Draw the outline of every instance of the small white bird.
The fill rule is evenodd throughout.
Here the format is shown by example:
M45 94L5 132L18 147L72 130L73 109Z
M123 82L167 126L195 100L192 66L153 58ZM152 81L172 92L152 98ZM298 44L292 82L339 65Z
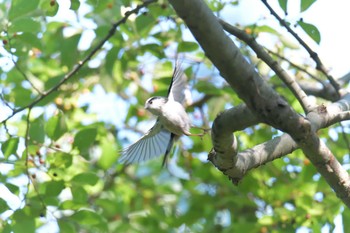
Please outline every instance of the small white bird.
M158 96L149 98L145 104L145 108L154 115L158 117L154 126L143 136L133 144L121 151L121 155L119 162L128 164L142 162L159 156L164 154L163 167L167 159L167 157L173 145L174 141L183 135L192 136L203 136L203 134L191 134L189 130L191 126L190 119L185 110L183 104L185 99L186 77L182 70L176 65L172 78L167 97L160 97Z

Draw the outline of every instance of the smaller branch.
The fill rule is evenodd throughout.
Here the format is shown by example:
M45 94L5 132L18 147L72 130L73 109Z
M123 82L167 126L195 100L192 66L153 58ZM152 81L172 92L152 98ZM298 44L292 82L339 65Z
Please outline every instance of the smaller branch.
M324 86L326 86L326 83L322 80L308 71L308 70L301 66L291 61L285 57L276 52L273 51L267 48L265 48L267 51L275 56L279 57L278 58L287 62L292 66L305 73L311 77L313 79L320 83Z
M339 79L338 82L340 82L340 84L347 84L350 80L350 72L348 73Z
M350 120L350 111L343 111L345 112L338 113L338 114L335 118L335 120L339 122L343 121Z
M224 169L218 165L218 160L220 156L214 149L209 153L208 159L219 169L236 185L238 184L240 180L244 177L247 172L262 165L289 154L298 148L298 146L292 138L288 134L284 134L281 136L276 137L268 141L257 145L252 148L239 152L236 157L233 165L231 160L231 167Z
M306 113L310 112L314 107L308 99L308 98L304 91L303 91L295 80L295 79L288 75L288 73L266 52L263 47L256 42L255 38L249 35L242 30L239 29L220 19L219 20L220 24L222 25L224 30L230 33L246 43L252 48L259 58L265 62L276 74L285 84L292 92L296 97Z
M311 78L315 80L320 83L323 87L321 88L317 87L314 83L301 83L299 82L300 87L304 90L305 93L309 95L313 95L319 97L332 101L336 101L339 100L339 94L336 92L331 84L322 80L308 71L308 70L293 62L278 53L273 51L266 48L267 51L277 57L287 62L292 66L301 71L305 73Z
M11 50L12 45L11 44L11 37L10 37L8 32L6 31L5 31L7 35L9 48L8 51L11 55L11 60L15 66L15 67L17 70L30 85L38 94L42 94L40 90L32 83L28 77L21 68L18 63L14 58L15 56Z
M316 62L316 69L320 71L327 76L328 79L337 93L340 89L340 87L336 80L330 75L328 73L325 67L318 56L318 54L311 49L299 36L296 32L294 32L290 26L279 16L267 2L267 0L261 0L265 6L269 9L270 13L278 20L281 25L285 27L290 34L304 47L309 54L312 59Z
M209 153L208 160L212 161L214 165L223 171L231 168L232 164L235 164L238 147L237 145L237 141L233 133L233 132L238 131L259 123L258 119L256 117L249 109L246 105L240 105L224 111L218 115L215 119L213 123L211 132L213 147L212 151Z
M326 100L333 101L331 102L339 100L338 95L334 92L334 88L327 88L318 86L313 82L311 82L301 81L299 84L302 89L309 95L312 95L316 97L322 98ZM331 85L327 83L326 85L329 87Z
M13 111L14 111L14 109L5 99L2 93L0 93L0 97L1 101L5 104L4 105Z
M237 141L228 141L228 137L232 136L234 132L241 130L247 127L251 124L255 125L253 119L249 120L250 116L249 112L246 112L244 104L225 111L215 119L212 129L213 150L208 154L208 160L212 162L214 166L224 173L236 185L245 175L248 171L261 165L282 157L291 153L299 148L298 144L286 133L280 136L241 152L237 151ZM327 106L321 105L314 111L308 114L307 117L312 123L315 132L319 129L328 127L333 124L337 123L341 121L350 119L350 93L338 101ZM323 174L334 179L342 172L335 161L332 161L332 169L341 172L337 174L328 174L321 168ZM330 152L326 147L322 146L322 149ZM331 152L328 158L333 158ZM342 180L345 176L341 174ZM235 119L234 124L231 120ZM234 148L233 152L231 148Z
M200 99L192 103L188 106L186 107L190 108L200 107L198 108L200 108L212 98L216 96L213 95L207 94Z
M31 179L29 172L29 153L28 149L29 145L29 136L30 122L30 118L31 108L29 108L28 111L26 119L26 124L25 139L24 137L25 143L24 141L25 147L25 153L24 153L26 157L25 160L25 172L27 176L28 180L27 185L27 191L24 195L23 201L27 200L26 199L26 197L29 192L30 187Z

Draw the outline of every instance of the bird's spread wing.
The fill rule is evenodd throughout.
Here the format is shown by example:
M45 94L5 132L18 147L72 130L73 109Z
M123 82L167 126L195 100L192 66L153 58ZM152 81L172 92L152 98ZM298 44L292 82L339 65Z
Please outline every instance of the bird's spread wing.
M165 129L158 120L156 123L146 134L133 144L126 148L121 151L121 156L119 162L127 164L137 163L151 159L162 155L166 152L169 142L171 138L171 133Z
M171 83L168 90L168 99L170 99L178 102L182 104L184 104L183 103L185 99L185 94L184 92L186 88L186 76L182 70L179 63L177 62L175 66L174 72L173 74Z

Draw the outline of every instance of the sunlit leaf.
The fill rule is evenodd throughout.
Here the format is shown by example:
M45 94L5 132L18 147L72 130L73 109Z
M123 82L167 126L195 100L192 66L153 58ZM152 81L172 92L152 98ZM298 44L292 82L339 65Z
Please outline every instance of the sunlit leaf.
M34 33L39 31L40 29L40 24L39 22L34 20L31 18L21 18L14 20L9 28L9 32L14 33L23 32L27 32Z
M43 143L45 138L45 134L44 125L45 122L42 116L40 116L30 123L29 132L29 139L34 143Z
M65 186L63 181L61 180L59 181L50 181L45 183L46 188L45 195L50 196L55 196L59 195L64 188Z
M16 18L18 18L22 16L28 15L38 8L39 0L29 0L31 1L23 0L13 0L11 3L11 5L9 13L9 19L12 20Z
M71 4L70 9L75 10L73 11L77 11L79 9L80 5L80 1L78 0L70 0Z
M9 209L9 206L8 206L6 201L2 198L0 198L0 212L3 213Z
M56 0L51 0L49 1L42 1L40 5L41 10L43 10L44 14L47 16L55 16L57 14L59 6Z
M46 126L46 130L47 134L52 140L56 140L60 138L67 130L67 126L64 115L61 113L58 114L52 117L47 121Z
M86 210L80 210L71 216L72 220L76 221L81 224L88 225L97 225L102 223L102 219L100 215L92 211Z
M115 141L109 140L110 139L105 139L101 141L101 147L102 153L100 158L99 159L98 163L102 168L107 169L111 167L117 160L117 147Z
M18 137L13 137L4 142L1 146L1 148L2 152L6 159L11 155L16 153L18 147L19 139Z
M81 173L72 178L72 182L82 185L90 185L92 186L96 184L99 178L93 173L85 172L87 173Z
M280 7L282 8L285 13L287 13L287 6L288 0L278 0Z
M19 187L18 186L11 183L5 183L6 188L11 192L16 195L18 195L19 191Z
M350 210L346 208L344 208L344 210L342 214L343 224L343 228L344 232L346 232L350 231Z
M315 0L301 0L300 3L300 8L301 12L302 12L306 10L315 2L317 1Z
M58 220L58 224L60 231L60 232L71 233L76 233L76 231L73 223L64 219L60 220Z
M321 40L321 36L319 31L317 27L312 24L306 23L302 21L298 21L298 23L307 34L318 44L319 44Z
M199 47L197 43L193 42L185 41L183 41L179 43L178 48L178 52L191 52L197 50Z
M51 168L67 168L71 166L72 164L72 159L73 159L71 154L66 153L62 152L55 152L57 153L50 154L47 158L47 160L50 164Z
M83 204L87 202L89 196L85 189L81 186L73 186L72 185L71 190L73 197L73 199L75 203L79 203Z
M148 33L151 29L154 23L154 19L151 16L147 15L139 15L141 16L137 17L135 22L137 31L141 36L144 36L148 34Z
M75 136L73 146L78 148L82 155L87 156L88 150L91 147L95 140L97 134L97 130L94 128L87 128L80 130Z

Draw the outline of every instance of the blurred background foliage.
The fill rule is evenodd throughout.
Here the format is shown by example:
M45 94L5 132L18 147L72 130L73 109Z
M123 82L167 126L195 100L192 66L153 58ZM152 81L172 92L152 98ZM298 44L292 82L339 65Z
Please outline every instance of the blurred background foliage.
M206 160L211 147L210 135L200 138L184 138L177 144L168 168L161 168L161 158L138 165L125 166L117 162L120 150L134 141L151 126L154 118L142 108L146 99L154 95L165 95L170 81L175 60L178 56L188 77L193 99L187 110L197 126L209 127L219 112L227 108L241 103L237 96L224 82L167 1L160 0L143 8L118 27L115 33L92 58L61 86L57 84L87 56L110 31L113 23L123 18L126 12L143 2L130 0L75 0L67 1L45 0L1 0L0 5L2 47L0 53L1 77L1 119L0 138L1 142L0 169L1 188L0 201L0 232L9 232L242 232L295 232L299 230L319 232L323 229L334 230L334 218L339 216L345 233L350 231L350 214L310 163L299 151L254 170L247 175L239 185L235 186ZM261 34L275 43L269 48L283 55L291 51L298 54L300 47L286 39L284 34L262 19L253 25L239 25L248 33L258 38ZM283 85L246 45L233 38L247 59L297 110L302 111L293 95L284 89ZM349 164L349 144L341 126L320 132L344 166ZM246 149L270 139L281 133L263 124L238 133L240 148ZM216 15L240 6L240 1L207 0L208 4ZM315 34L316 27L303 22L299 25L315 42L319 42L321 35ZM287 62L280 60L283 66L298 77L301 71ZM315 1L302 1L302 12ZM280 8L287 12L286 1L279 1ZM32 104L39 96L44 97L39 103ZM305 62L298 65L308 68L309 64ZM312 80L307 75L302 74L303 79ZM51 87L55 90L47 94Z

